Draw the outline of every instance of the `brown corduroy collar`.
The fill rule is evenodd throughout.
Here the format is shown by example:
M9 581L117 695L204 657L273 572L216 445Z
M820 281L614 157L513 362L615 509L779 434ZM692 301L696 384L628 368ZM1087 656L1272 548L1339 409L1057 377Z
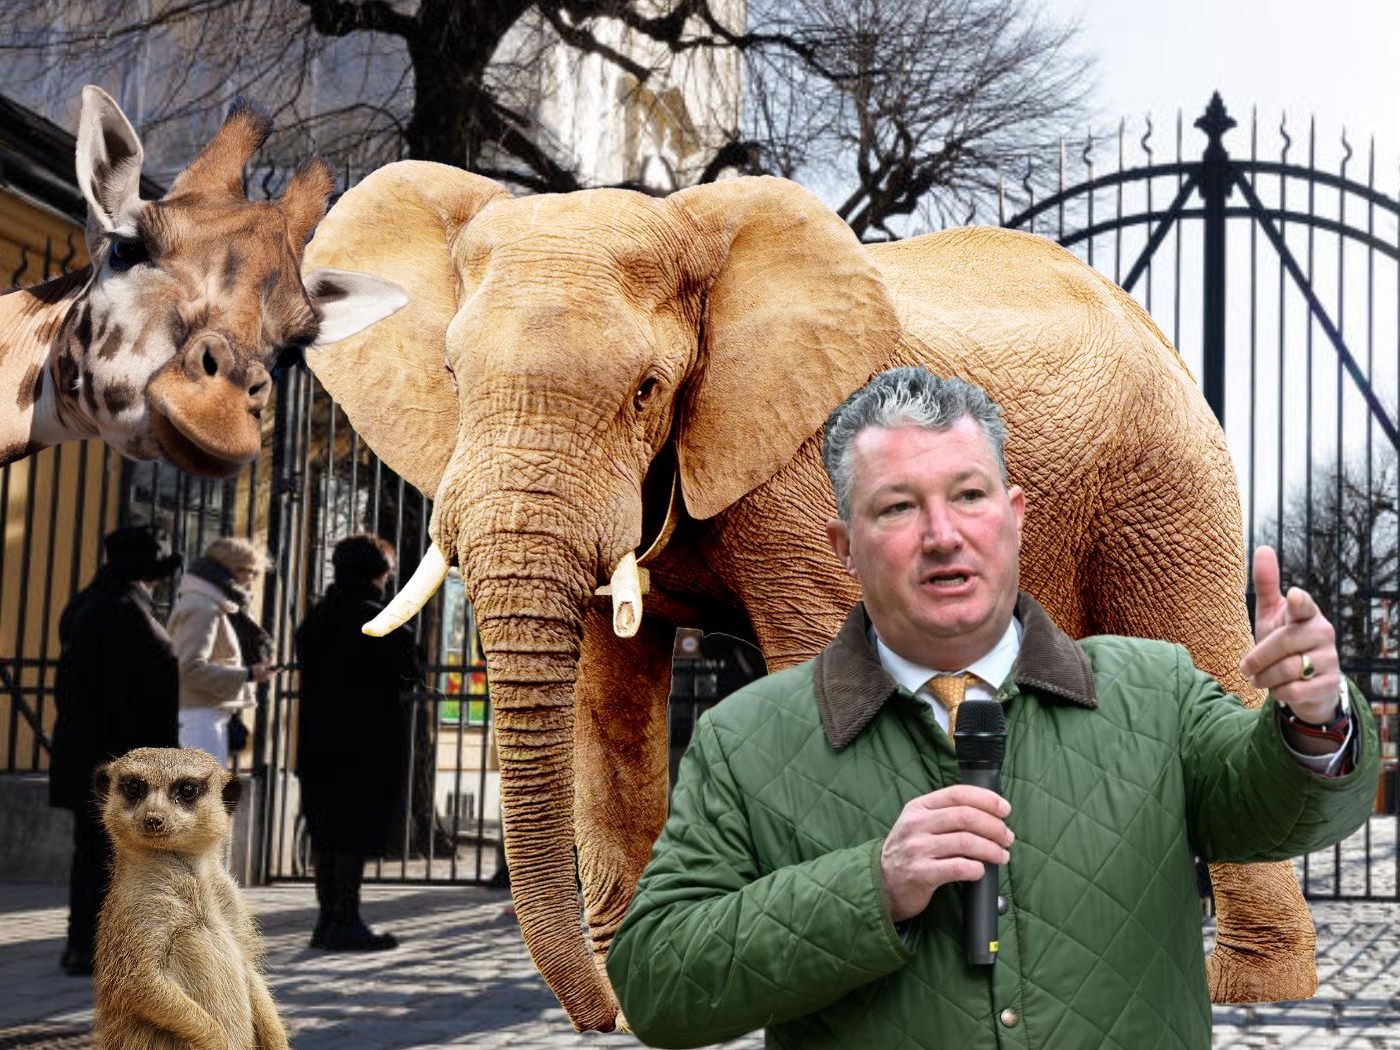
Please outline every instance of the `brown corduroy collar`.
M869 641L869 617L860 602L852 610L835 639L816 657L814 668L815 697L825 734L833 749L840 750L849 744L897 691L897 685L883 667ZM1022 625L1021 648L1012 672L1013 681L1020 687L1027 687L1091 708L1097 707L1095 682L1085 654L1030 595L1020 591L1015 612Z

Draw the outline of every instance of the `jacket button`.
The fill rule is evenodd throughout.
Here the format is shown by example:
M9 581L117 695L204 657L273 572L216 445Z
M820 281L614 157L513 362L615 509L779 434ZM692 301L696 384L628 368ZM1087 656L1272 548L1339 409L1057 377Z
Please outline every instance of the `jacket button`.
M997 896L996 909L998 915L1005 915L1008 910L1008 904L1006 900L1003 896Z
M1008 1028L1015 1027L1019 1021L1019 1015L1015 1009L1007 1008L1002 1011L1000 1015L1000 1020L1003 1025Z

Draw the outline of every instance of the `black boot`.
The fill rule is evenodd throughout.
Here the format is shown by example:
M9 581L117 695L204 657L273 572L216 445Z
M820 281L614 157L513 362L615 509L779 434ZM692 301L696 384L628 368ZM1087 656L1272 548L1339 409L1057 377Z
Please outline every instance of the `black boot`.
M338 853L334 860L334 908L331 921L326 927L321 947L328 951L380 951L396 948L399 941L392 935L375 933L359 915L360 889L363 877L364 857L358 854Z
M105 897L112 858L112 849L95 804L90 803L74 811L73 839L74 848L70 874L70 905L65 950L59 963L63 972L72 976L92 976L94 969L94 959L100 910Z
M94 962L92 954L87 951L69 946L65 950L61 958L60 966L64 973L70 976L88 977L94 974Z
M388 933L376 933L357 917L348 923L333 924L328 927L320 947L327 951L377 951L395 949L398 945L397 938Z
M325 949L325 935L334 918L334 854L328 851L317 851L314 858L314 874L318 908L318 914L309 943L310 948Z

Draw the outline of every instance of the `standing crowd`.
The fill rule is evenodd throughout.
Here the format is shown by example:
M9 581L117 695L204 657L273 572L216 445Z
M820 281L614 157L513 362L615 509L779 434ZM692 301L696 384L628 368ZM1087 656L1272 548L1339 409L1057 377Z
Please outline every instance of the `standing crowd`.
M274 642L250 611L257 582L267 567L266 555L246 538L216 538L187 567L155 525L120 527L104 538L104 561L90 584L74 596L60 618L60 655L54 693L57 712L51 748L50 804L74 812L68 935L60 966L72 976L91 975L100 912L113 855L92 790L97 767L137 747L199 748L234 770L253 742L250 721L272 682L288 668L276 663ZM364 862L391 849L391 828L405 805L412 712L404 697L422 681L423 667L411 634L403 628L382 639L364 636L359 629L383 607L385 587L395 568L395 548L381 537L365 534L342 538L333 551L334 581L296 630L295 645L300 674L296 756L321 908L309 946L330 951L384 950L397 946L395 937L370 930L358 913ZM177 577L169 619L163 625L156 612L156 589Z

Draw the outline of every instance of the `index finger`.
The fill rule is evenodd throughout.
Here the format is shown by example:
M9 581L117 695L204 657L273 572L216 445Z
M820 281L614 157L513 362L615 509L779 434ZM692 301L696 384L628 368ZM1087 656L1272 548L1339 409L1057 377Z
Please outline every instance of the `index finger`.
M1298 587L1291 587L1286 598L1286 611L1288 623L1304 623L1321 613L1310 593Z
M953 806L966 806L979 809L996 816L1003 817L1009 813L1011 808L1009 802L1001 796L987 789L968 784L956 784L919 797L913 801L929 809L938 809Z

